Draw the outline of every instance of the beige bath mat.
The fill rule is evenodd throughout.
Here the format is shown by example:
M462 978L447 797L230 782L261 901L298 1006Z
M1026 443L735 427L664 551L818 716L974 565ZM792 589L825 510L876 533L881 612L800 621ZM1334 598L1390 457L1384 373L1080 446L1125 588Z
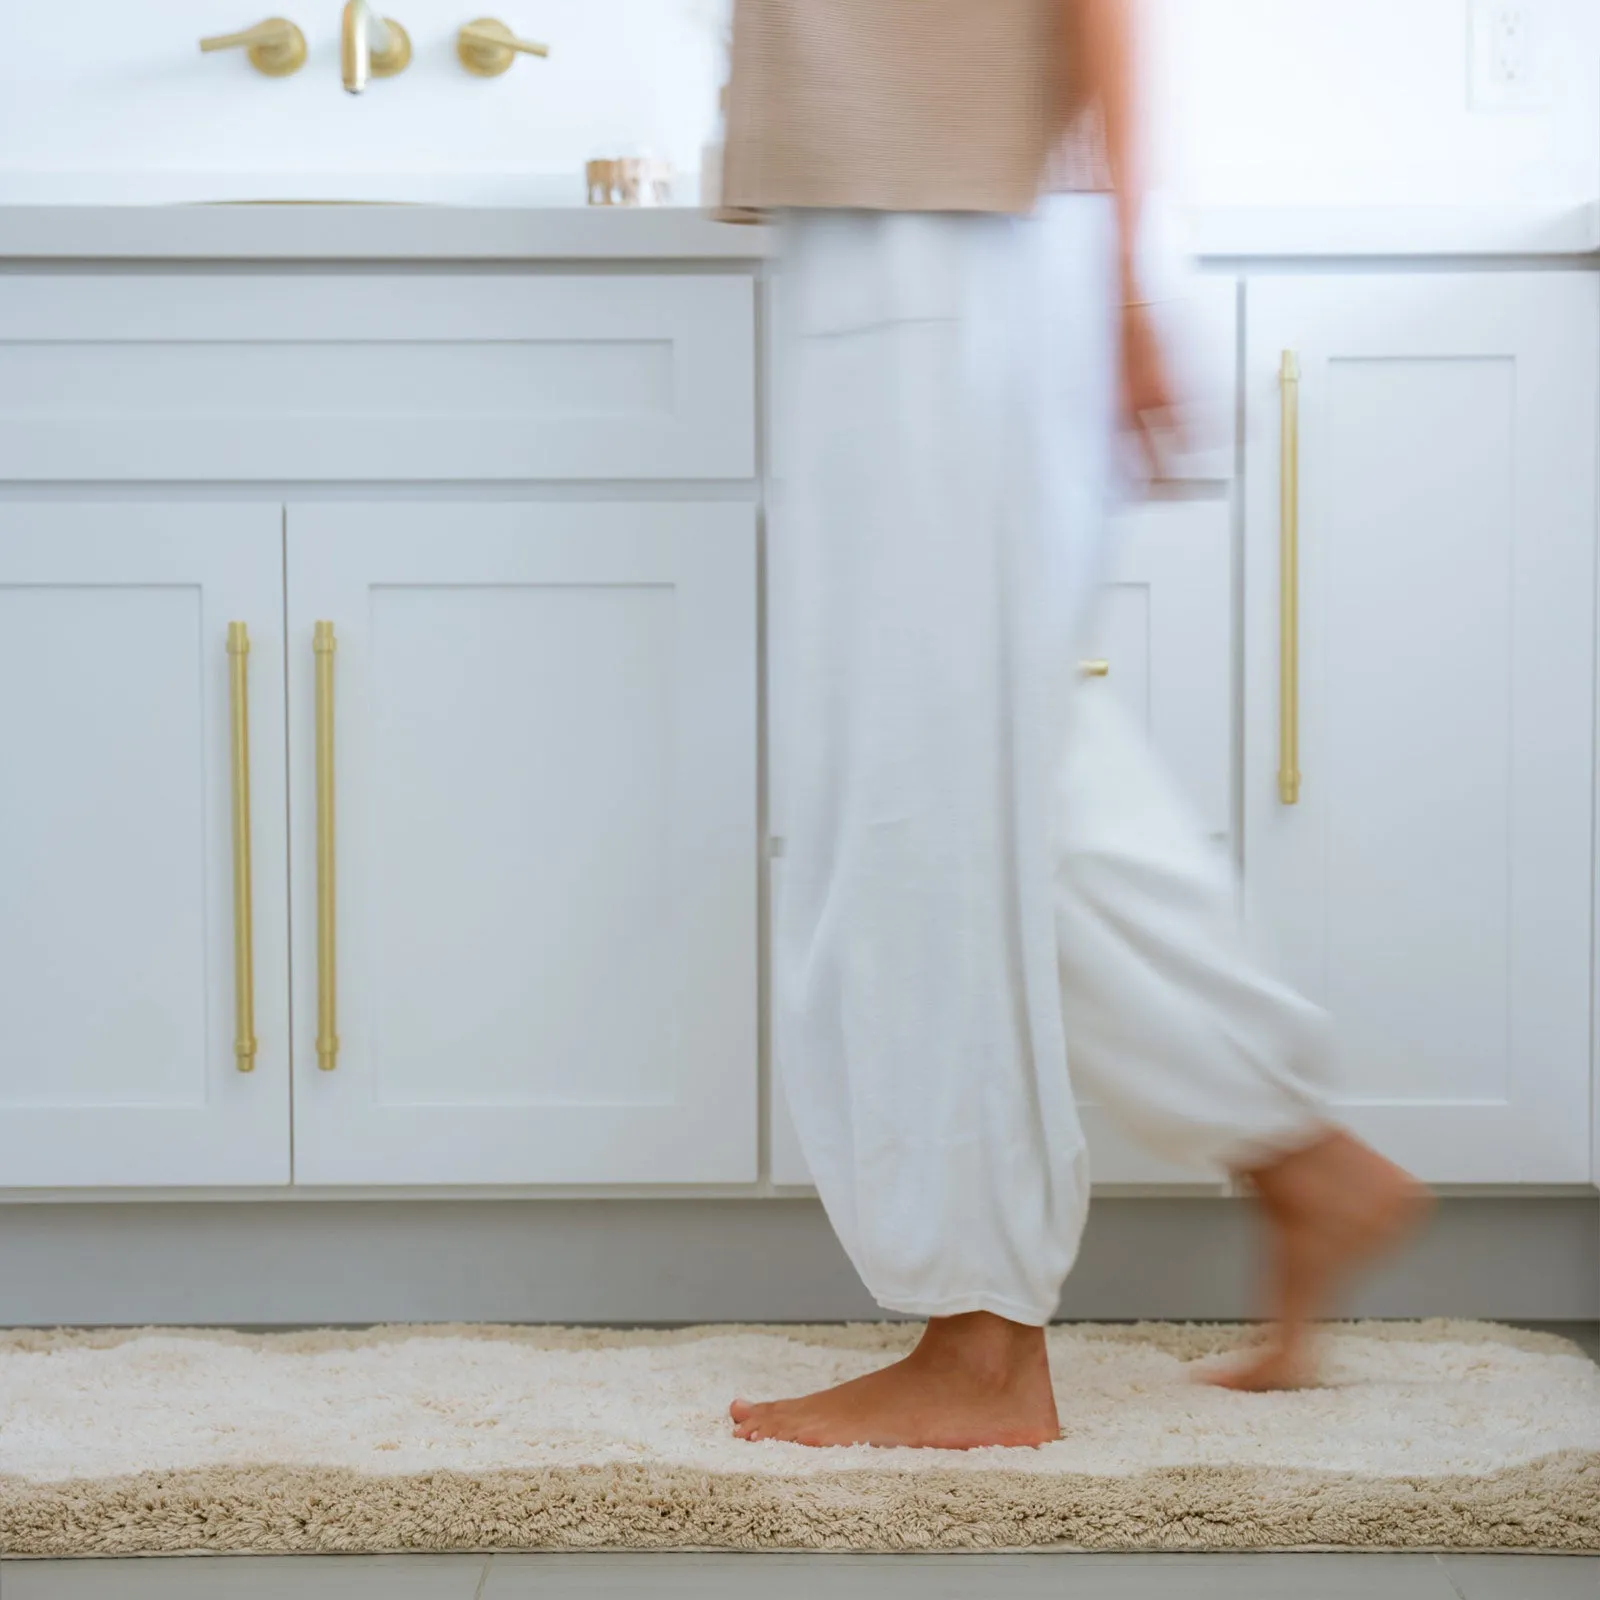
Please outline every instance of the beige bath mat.
M0 1334L0 1552L9 1555L707 1547L736 1549L937 1550L1037 1547L1180 1550L1318 1547L1600 1550L1600 1368L1563 1341L1471 1323L1353 1324L1330 1337L1324 1388L1288 1395L1243 1396L1192 1383L1192 1366L1240 1343L1237 1329L1059 1327L1050 1336L1064 1438L1044 1449L955 1452L832 1450L734 1440L724 1417L731 1396L765 1397L816 1388L868 1370L908 1345L906 1328L711 1328L666 1332L430 1327L275 1335L158 1331Z

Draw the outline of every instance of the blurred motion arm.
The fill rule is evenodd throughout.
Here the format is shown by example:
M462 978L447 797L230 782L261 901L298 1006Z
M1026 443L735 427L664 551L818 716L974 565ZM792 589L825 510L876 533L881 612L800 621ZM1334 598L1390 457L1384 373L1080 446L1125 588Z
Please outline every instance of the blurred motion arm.
M1116 192L1120 233L1120 258L1124 299L1135 302L1139 297L1135 257L1147 185L1143 64L1141 59L1140 0L1065 0L1069 10L1068 38L1078 57L1072 72L1086 100L1098 106L1104 128L1106 152Z

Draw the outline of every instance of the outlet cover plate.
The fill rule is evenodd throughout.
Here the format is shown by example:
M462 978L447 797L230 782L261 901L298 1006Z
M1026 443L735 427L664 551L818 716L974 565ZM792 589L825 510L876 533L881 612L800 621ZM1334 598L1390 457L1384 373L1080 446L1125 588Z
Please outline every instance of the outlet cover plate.
M1540 0L1471 0L1469 35L1469 101L1473 111L1535 111L1544 109L1542 60L1543 31Z

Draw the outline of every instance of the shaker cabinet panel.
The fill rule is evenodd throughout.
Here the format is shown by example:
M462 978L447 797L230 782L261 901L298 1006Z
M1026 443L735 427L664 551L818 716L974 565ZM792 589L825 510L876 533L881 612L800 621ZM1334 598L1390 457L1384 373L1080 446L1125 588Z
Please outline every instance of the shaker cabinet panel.
M1085 654L1104 680L1088 679L1085 689L1101 687L1118 698L1137 725L1144 730L1184 794L1203 833L1224 846L1232 830L1233 681L1232 506L1226 495L1205 498L1150 501L1122 509L1115 519L1110 571L1092 622Z
M1197 830L1220 855L1229 851L1233 830L1234 692L1233 688L1232 503L1225 495L1192 499L1154 500L1124 508L1115 518L1113 558L1087 644L1088 665L1106 675L1086 677L1082 693L1111 693L1146 734L1188 804ZM1149 1154L1100 1106L1086 1101L1081 1107L1093 1183L1126 1185L1203 1184L1217 1175L1173 1165Z
M0 417L0 479L339 481L749 479L755 473L755 296L750 279L733 275L460 274L417 271L398 274L141 274L121 280L113 294L95 276L20 273L0 278L0 359L9 399Z
M539 504L292 505L289 514L289 692L293 758L297 1182L323 1184L552 1184L750 1181L756 1174L755 516L748 505Z
M0 1187L277 1184L289 1180L287 902L282 651L281 509L272 505L0 504ZM231 690L236 672L247 719L241 730ZM235 833L235 804L248 798L248 825ZM253 870L246 896L238 865L247 849Z
M1293 982L1333 1011L1341 1043L1344 1112L1360 1132L1427 1179L1444 1182L1584 1181L1588 1176L1597 386L1600 296L1592 275L1555 273L1257 278L1248 287L1244 836L1250 914Z

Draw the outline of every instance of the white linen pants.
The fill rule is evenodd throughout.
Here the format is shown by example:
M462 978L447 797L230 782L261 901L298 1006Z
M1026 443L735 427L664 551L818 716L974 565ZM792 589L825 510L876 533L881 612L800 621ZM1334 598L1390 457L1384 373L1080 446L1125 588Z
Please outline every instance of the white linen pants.
M1022 1323L1048 1322L1075 1256L1088 1202L1088 1174L1074 1088L1093 1097L1153 1151L1226 1170L1306 1139L1317 1126L1329 1052L1323 1015L1264 975L1242 946L1231 880L1102 684L1078 687L1075 648L1101 574L1113 431L1113 213L1103 195L1049 200L1032 218L801 212L787 220L781 284L782 396L770 573L773 767L775 1057L803 1149L835 1230L868 1288L886 1309L927 1316L985 1309Z

